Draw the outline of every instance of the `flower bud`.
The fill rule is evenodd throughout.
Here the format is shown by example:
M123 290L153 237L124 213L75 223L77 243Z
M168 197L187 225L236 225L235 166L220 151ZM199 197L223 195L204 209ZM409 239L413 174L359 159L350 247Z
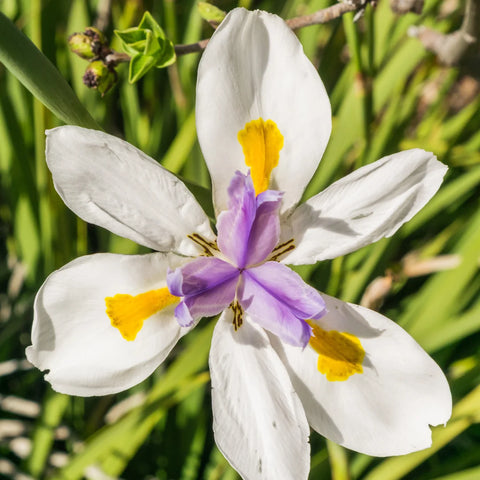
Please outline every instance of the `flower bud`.
M221 23L226 16L226 12L211 4L207 2L200 1L196 4L201 17L208 22L211 22L217 25Z
M117 82L117 75L114 69L111 69L105 65L102 61L98 60L91 62L87 68L83 77L83 83L90 88L96 89L103 95Z
M78 33L74 33L69 37L68 41L71 51L75 53L82 58L86 60L90 60L98 57L104 48L108 48L106 44L106 39L103 33L95 27L87 27L84 32Z

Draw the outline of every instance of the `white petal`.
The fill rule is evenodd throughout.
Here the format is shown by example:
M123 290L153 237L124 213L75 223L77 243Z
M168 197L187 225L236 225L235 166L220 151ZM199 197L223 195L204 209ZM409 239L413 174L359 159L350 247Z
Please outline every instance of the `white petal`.
M242 326L235 332L232 323L232 314L230 309L223 313L214 330L209 362L211 374L215 440L219 448L228 460L244 479L252 480L256 479L299 480L308 478L310 446L308 442L309 430L303 409L293 389L286 370L271 345L264 331L245 318Z
M55 187L67 206L85 221L104 227L112 232L158 251L174 251L186 255L194 255L200 251L195 244L188 239L187 235L197 233L211 240L213 236L207 217L193 196L181 181L141 151L119 138L97 131L71 126L66 126L47 131L47 142L46 151L47 163L53 175Z
M439 188L447 169L445 165L437 161L433 154L419 149L413 149L385 157L378 161L357 170L335 183L297 208L282 226L282 239L295 238L296 248L282 260L282 263L293 264L314 263L321 260L329 259L346 254L385 237L393 235L403 224L409 220L426 204Z
M56 391L80 396L103 395L118 392L137 384L150 375L166 357L177 342L188 330L179 326L173 315L174 304L145 320L135 340L129 341L124 339L117 328L113 327L106 313L105 298L120 293L134 295L166 286L166 271L169 266L174 268L186 260L180 257L156 253L145 255L129 256L110 254L99 254L81 257L71 262L49 276L38 293L35 302L35 314L32 332L32 346L27 348L27 359L41 370L49 370L45 377Z
M265 12L234 9L225 19L212 37L199 65L196 112L198 137L211 175L217 212L227 208L227 187L236 170L247 172L243 152L237 138L238 131L244 129L246 122L260 118L273 120L284 137L284 146L280 153L279 165L273 170L270 188L284 191L283 211L298 202L306 185L315 171L327 144L331 129L331 112L329 100L322 82L316 70L303 52L302 46L294 34L279 17Z
M326 330L333 330L350 333L358 337L366 353L363 363L363 373L353 375L344 381L329 381L317 369L318 354L309 346L303 350L285 345L274 339L274 345L289 370L293 384L302 401L311 427L323 435L341 445L365 454L379 456L401 455L429 447L431 443L431 432L429 425L445 424L451 415L451 395L445 376L439 367L401 327L378 313L359 306L348 304L323 294L329 313L316 323Z

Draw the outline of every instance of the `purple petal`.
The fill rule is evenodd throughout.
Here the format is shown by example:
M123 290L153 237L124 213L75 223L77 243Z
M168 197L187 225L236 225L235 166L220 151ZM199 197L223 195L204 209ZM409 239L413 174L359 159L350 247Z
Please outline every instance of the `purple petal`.
M238 276L238 269L230 264L215 257L200 257L183 266L167 273L167 283L170 293L180 297L200 294L203 292L211 289L231 278Z
M210 316L218 314L233 301L240 271L230 264L215 257L200 257L181 267L167 273L167 284L170 292L174 295L184 297L175 310L175 316L181 326L190 326L198 319L204 316Z
M187 306L186 306L184 301L181 301L177 306L174 313L176 319L181 327L188 327L194 324L194 320Z
M294 346L298 346L305 347L310 339L311 333L311 327L304 321L295 316L287 306L273 297L259 284L250 277L245 271L242 277L242 281L237 292L238 299L242 307L252 320L265 329L280 337L283 341Z
M185 297L175 309L175 315L178 321L181 326L188 326L193 325L194 321L202 317L212 316L221 312L231 304L235 297L236 289L238 282L239 271L236 269L236 276L227 279L213 288L196 295Z
M267 262L260 266L252 268L248 270L249 275L273 296L283 303L287 305L298 318L307 319L319 319L327 313L325 303L318 291L310 286L296 273L285 265L273 261Z
M229 199L229 209L221 213L218 218L217 225L218 236L217 243L222 253L240 268L245 267L246 256L251 228L255 218L256 208L256 201L254 188L250 175L244 175L237 171L234 176L228 189Z
M254 265L264 261L278 243L280 232L279 211L284 193L272 190L267 190L257 195L257 205L256 216L251 229L248 243L247 252L246 265Z
M251 318L264 328L279 336L284 342L297 346L305 347L311 337L311 327L304 321L311 318L318 319L326 313L325 303L316 290L306 284L301 277L287 267L276 262L268 262L261 266L245 270L242 275L242 281L238 291L238 297L241 305Z

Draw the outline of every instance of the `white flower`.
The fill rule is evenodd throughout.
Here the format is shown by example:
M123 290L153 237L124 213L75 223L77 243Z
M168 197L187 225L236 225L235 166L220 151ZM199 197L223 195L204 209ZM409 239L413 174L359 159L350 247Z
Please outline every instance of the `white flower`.
M230 463L246 479L307 479L309 468L309 427L348 448L378 456L405 454L431 445L430 425L444 424L451 415L451 397L446 379L437 365L402 328L378 313L322 294L323 301L282 265L312 263L345 254L393 233L423 207L439 187L446 169L432 154L416 149L392 155L359 169L297 207L305 186L315 172L331 132L330 105L322 83L295 36L278 16L236 9L227 16L213 36L200 63L197 90L197 126L199 139L212 179L215 209L224 225L233 225L230 237L217 240L206 215L183 184L153 160L124 141L100 132L65 126L48 132L47 159L57 190L67 205L81 218L160 252L141 256L99 254L79 258L49 276L37 295L31 345L27 350L28 359L43 371L55 390L74 395L101 395L125 390L146 378L166 357L181 336L196 324L195 311L183 290L186 286L202 297L199 308L223 311L214 330L210 355L215 441ZM256 194L265 193L276 209L265 232L255 232L262 242L262 256L249 252L250 263L233 259L248 242L249 234L240 243L235 236L243 221L233 217L234 177L249 185L250 172ZM239 280L220 300L215 285L200 285L188 266L196 256L206 254L196 265L218 268ZM268 295L277 299L311 337L305 349L298 332L289 337L276 323L277 317L263 318L257 314L271 304ZM306 300L292 295L295 287L318 305L316 320L307 319L295 302ZM254 193L238 206L252 208L249 219L260 218ZM181 327L174 316L174 304L179 302L167 289L167 270L170 287L183 297L176 314L187 327ZM245 284L247 277L268 288L256 290ZM277 233L280 237L276 250L266 246ZM284 292L271 290L279 285L285 278ZM280 272L275 279L264 272Z

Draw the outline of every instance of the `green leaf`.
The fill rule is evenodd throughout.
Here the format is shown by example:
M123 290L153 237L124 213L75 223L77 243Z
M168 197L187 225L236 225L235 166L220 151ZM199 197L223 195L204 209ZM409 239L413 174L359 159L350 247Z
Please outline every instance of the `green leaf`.
M152 68L163 68L175 62L176 57L173 43L165 37L163 30L153 18L148 11L144 15L138 26L124 30L115 30L115 33L121 41L125 51L132 55L129 68L129 82L134 83L142 77Z
M207 2L198 1L197 7L201 17L208 22L221 23L226 16L226 12L211 4Z
M448 475L435 478L434 480L472 480L480 478L480 465L475 467L471 468L450 474Z
M158 24L147 10L144 15L140 23L137 27L133 27L123 30L115 30L114 32L121 41L128 53L141 53L151 55L155 54L161 47L162 43L160 40L166 39L163 29Z
M148 11L146 11L138 27L138 28L151 30L157 38L166 38L163 30L159 25L154 19Z
M55 67L19 29L4 15L0 11L0 62L40 101L54 114L65 123L89 128L100 129L97 123L90 115L61 74Z
M129 53L138 52L142 53L144 51L146 38L146 31L137 27L134 27L123 30L115 30L114 32L117 37L122 41L123 46Z
M28 471L37 478L39 478L44 469L55 439L55 429L60 423L69 404L70 398L69 396L48 390L43 404L42 415L35 428L33 436L32 449L27 460Z
M131 58L129 66L129 82L133 84L137 81L151 69L155 66L156 62L156 58L153 56L138 54Z
M143 53L144 55L148 55L155 56L161 53L161 46L158 39L154 36L153 32L149 30L145 30L146 36Z
M139 53L146 55L154 55L160 52L161 48L159 41L164 39L160 37L157 38L151 30L143 29L139 29L137 26L132 29L127 29L130 31L115 31L118 37L122 40L124 49L129 53L133 55Z
M168 66L172 64L176 61L176 56L173 43L167 39L158 39L161 46L161 52L159 58L158 58L155 66L158 68L163 68Z

